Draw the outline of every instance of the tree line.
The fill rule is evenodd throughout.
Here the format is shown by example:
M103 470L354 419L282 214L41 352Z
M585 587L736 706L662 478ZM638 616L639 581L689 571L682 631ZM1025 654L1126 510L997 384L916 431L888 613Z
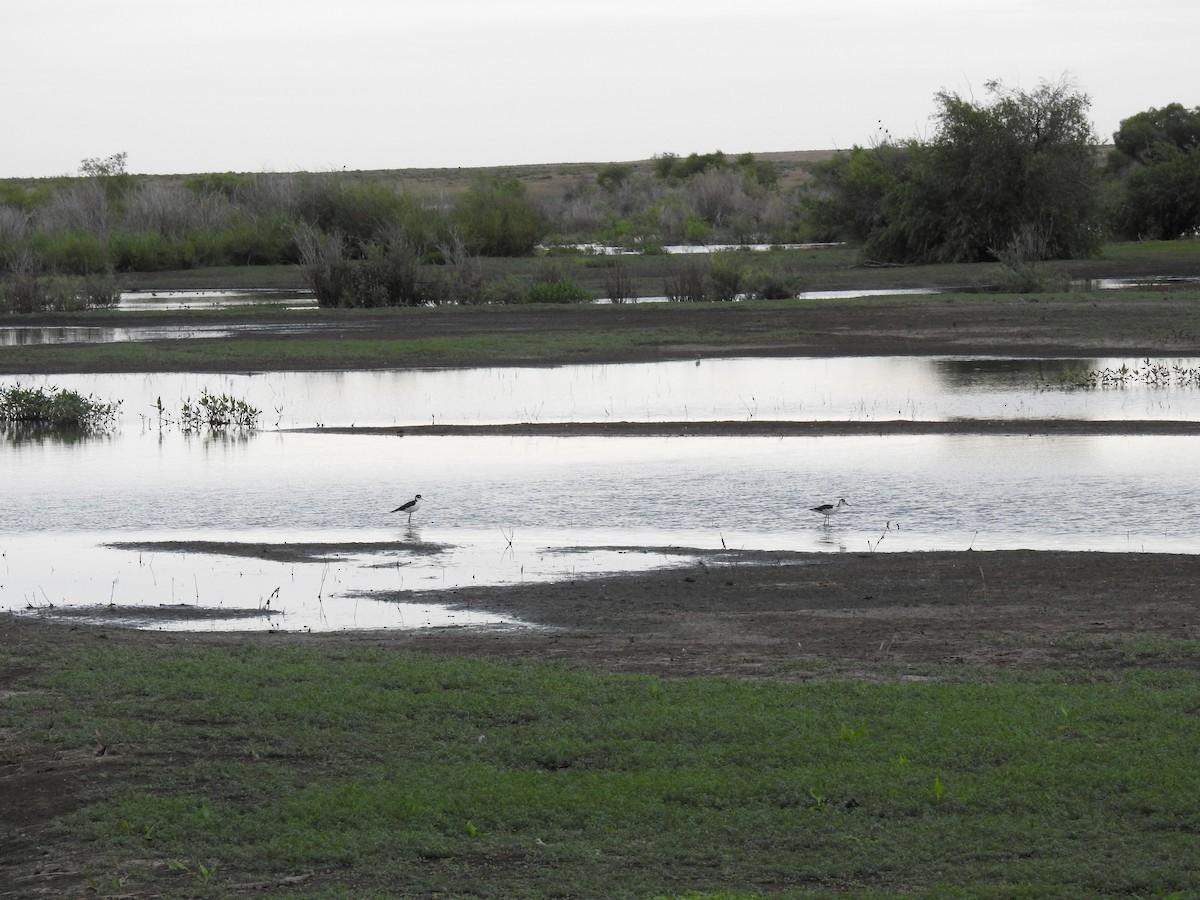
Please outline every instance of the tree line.
M1143 112L1122 121L1111 149L1104 155L1089 119L1090 98L1063 82L1043 82L1033 91L1009 89L997 82L987 84L988 99L980 104L948 92L937 93L933 132L927 139L893 140L887 135L871 147L856 147L815 168L809 204L810 225L817 234L859 242L866 257L891 262L973 262L1017 257L1028 260L1076 258L1094 254L1103 240L1168 240L1195 236L1200 228L1200 107L1188 109L1177 103Z
M1175 103L1125 118L1105 151L1088 117L1090 99L1063 80L1025 91L990 82L982 103L948 92L937 93L930 136L896 140L883 130L877 140L815 164L803 182L783 183L773 163L747 155L661 153L647 167L612 162L550 194L532 194L518 178L482 173L454 195L424 195L335 173L207 174L178 179L129 175L124 154L82 160L79 176L34 183L0 182L0 287L19 296L39 279L230 265L303 264L321 301L336 305L410 304L513 299L521 292L486 284L478 259L529 255L543 243L604 242L650 251L669 243L849 241L868 259L902 263L1035 260L1088 256L1106 240L1176 239L1196 235L1200 227L1200 110ZM530 299L578 299L569 285L553 285Z

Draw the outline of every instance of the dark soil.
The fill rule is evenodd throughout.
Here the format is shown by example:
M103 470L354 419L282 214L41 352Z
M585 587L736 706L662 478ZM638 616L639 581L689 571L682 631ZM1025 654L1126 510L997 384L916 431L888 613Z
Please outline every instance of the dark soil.
M253 641L321 647L385 647L396 650L555 662L574 667L666 675L806 678L836 673L883 677L897 665L932 674L944 665L1071 666L1103 667L1142 664L1200 665L1200 659L1171 656L1170 643L1200 638L1200 555L1011 551L926 553L760 554L702 554L688 568L556 583L422 593L422 600L510 615L520 625L486 628L457 627L332 633L165 633L55 624L24 616L0 617L0 644L43 648L49 665L56 650L79 642L105 641L146 647L216 645ZM23 673L8 672L7 688Z

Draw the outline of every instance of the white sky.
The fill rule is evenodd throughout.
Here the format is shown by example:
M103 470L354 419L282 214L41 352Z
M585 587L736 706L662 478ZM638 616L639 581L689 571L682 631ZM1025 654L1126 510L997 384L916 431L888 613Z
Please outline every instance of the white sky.
M0 0L0 177L73 175L82 159L127 152L129 172L143 173L243 172L465 166L644 159L661 152L748 152L841 148L872 141L880 122L896 138L927 134L936 92L943 89L983 100L988 79L1027 89L1065 75L1093 99L1092 116L1099 135L1107 141L1123 117L1172 102L1200 106L1200 4L1193 0L697 0L45 0Z

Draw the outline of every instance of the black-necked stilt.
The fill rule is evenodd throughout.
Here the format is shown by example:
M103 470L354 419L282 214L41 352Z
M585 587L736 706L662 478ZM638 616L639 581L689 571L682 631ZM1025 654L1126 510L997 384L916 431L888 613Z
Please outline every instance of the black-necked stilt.
M850 507L845 499L841 498L836 505L829 503L823 504L812 508L810 510L823 516L825 524L828 524L830 517L842 511L843 507Z
M390 512L392 513L401 512L406 512L408 515L408 521L411 525L411 515L418 510L422 501L422 495L416 494L413 499L405 503Z

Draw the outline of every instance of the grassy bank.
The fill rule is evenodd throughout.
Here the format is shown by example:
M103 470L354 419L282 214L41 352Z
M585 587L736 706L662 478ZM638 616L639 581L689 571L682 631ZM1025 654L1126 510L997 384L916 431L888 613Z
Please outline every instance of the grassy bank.
M79 647L50 667L6 650L8 667L32 665L0 710L9 754L35 746L91 754L103 748L57 841L56 856L75 877L70 889L106 895L221 896L250 884L315 896L490 896L494 897L805 896L838 891L863 896L1144 896L1199 890L1194 803L1200 784L1194 765L1200 685L1195 673L1169 670L1024 674L962 670L926 681L751 683L720 679L673 681L419 657L377 650L280 647L247 641L233 649Z
M763 300L740 303L658 303L600 307L590 304L530 304L418 308L285 310L275 307L137 312L102 310L4 317L7 324L108 326L213 324L254 325L255 330L222 338L103 344L6 346L0 366L4 373L191 370L232 371L615 361L746 352L837 353L842 354L993 352L1033 354L1096 350L1136 354L1193 353L1200 333L1200 288L1187 283L1150 290L1050 290L1036 294L1004 293L989 289L1005 280L1003 268L995 264L881 268L861 265L850 248L732 252L733 258L748 271L767 269L791 273L804 290L930 288L944 292L934 297L875 297L847 300ZM569 257L484 260L487 279L527 283L553 272L599 298L615 264L623 267L638 296L660 295L673 267L689 264L686 259L661 256ZM1097 259L1043 264L1048 283L1123 276L1196 276L1200 271L1200 243L1110 245ZM303 271L294 266L225 268L122 276L124 289L164 290L303 286ZM970 346L974 333L994 337L986 346Z
M1200 352L1200 287L1165 291L1102 291L1037 295L965 293L838 300L801 299L739 303L645 304L617 307L589 305L436 307L423 309L191 312L137 314L102 313L73 321L97 327L139 324L224 324L255 327L222 337L88 344L7 346L0 360L0 373L307 370L624 362L740 355L943 355L947 354L1189 356Z
M729 255L747 270L778 269L793 275L806 292L856 288L877 289L901 288L980 289L1002 283L1006 269L997 263L877 267L865 264L854 247L847 246L813 249L775 249L767 251L731 251ZM487 278L530 281L546 266L558 267L595 297L605 297L613 268L622 267L639 297L664 295L664 282L688 260L686 256L640 255L604 257L571 254L510 259L498 258L480 260ZM1191 274L1200 276L1200 241L1108 243L1096 258L1045 262L1038 266L1049 279L1070 279ZM123 273L118 277L124 290L165 290L235 288L302 288L305 284L302 266L244 266L204 268L169 272Z

